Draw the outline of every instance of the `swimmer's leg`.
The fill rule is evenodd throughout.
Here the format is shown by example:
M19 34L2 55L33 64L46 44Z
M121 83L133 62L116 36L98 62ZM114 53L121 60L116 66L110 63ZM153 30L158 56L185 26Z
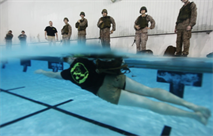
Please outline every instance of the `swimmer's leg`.
M118 105L122 105L136 107L144 108L160 114L167 115L178 116L191 118L196 120L205 125L207 124L208 119L203 116L200 112L193 112L185 111L181 109L177 108L165 103L161 102L156 102L149 99L143 96L139 95L123 90L122 89L119 100Z
M144 96L152 97L157 99L163 101L179 105L186 107L196 112L200 112L201 113L207 118L208 118L212 115L211 114L210 110L204 107L198 106L192 103L188 102L181 98L165 90L158 88L150 88L135 81L127 77L126 78L126 85L125 90L130 91L130 92Z

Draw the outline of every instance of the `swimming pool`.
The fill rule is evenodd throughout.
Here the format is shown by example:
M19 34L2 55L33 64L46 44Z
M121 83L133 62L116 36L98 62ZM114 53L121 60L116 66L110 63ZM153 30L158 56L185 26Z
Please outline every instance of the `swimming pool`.
M128 135L132 134L139 135L151 135L160 136L164 127L167 126L171 127L171 136L194 135L198 136L203 135L208 136L213 135L213 118L211 117L207 126L204 126L198 122L192 119L170 116L165 116L146 110L132 107L118 106L109 103L80 88L68 81L47 78L41 75L34 74L34 70L41 69L51 71L48 67L48 61L31 60L31 65L24 73L19 59L14 59L11 63L10 60L3 70L1 68L0 77L0 105L1 103L0 110L0 135L82 135ZM203 73L202 82L202 87L190 86L185 86L184 93L184 99L188 101L208 108L213 111L212 97L213 89L213 73ZM132 72L126 75L143 84L150 87L159 88L169 90L169 84L167 83L157 82L157 76L158 70L154 69L131 68ZM64 69L69 68L68 64L64 63Z

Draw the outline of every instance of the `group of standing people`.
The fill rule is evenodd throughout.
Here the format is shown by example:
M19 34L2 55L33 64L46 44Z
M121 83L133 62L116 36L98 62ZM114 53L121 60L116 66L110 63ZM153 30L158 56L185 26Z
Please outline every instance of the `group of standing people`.
M112 17L108 16L108 13L106 9L103 9L101 13L102 13L103 16L100 18L97 24L97 25L100 29L100 36L101 42L103 47L110 47L110 34L112 34L116 29L116 25L114 20ZM77 28L78 32L78 42L81 44L85 44L86 40L86 29L88 26L88 21L85 17L85 13L83 12L80 13L81 18L76 22L75 27ZM65 16L64 21L65 24L61 31L63 45L67 45L69 44L72 33L72 28L70 24L68 23L69 21L70 20L66 17ZM54 43L55 43L55 34L57 37L57 30L56 28L52 26L52 21L49 22L49 24L51 25L45 28L45 38L49 41L50 45ZM112 24L112 30L110 30L111 26ZM47 35L48 37L47 39L46 37Z
M5 39L6 43L6 47L7 49L11 48L12 44L13 34L12 35L12 30L9 30L7 34L6 35ZM18 37L20 41L21 46L25 46L26 45L26 41L27 37L25 33L26 32L22 30L20 35Z
M116 27L116 26L115 22L113 18L107 15L108 13L106 9L103 9L101 13L102 13L103 17L100 18L97 24L97 25L100 29L100 36L101 42L103 47L110 47L110 34L111 34L115 31ZM77 28L78 32L78 42L81 44L85 44L86 40L86 29L88 26L88 21L85 17L85 13L83 12L80 13L81 18L76 22L75 27ZM69 44L72 33L72 28L70 24L69 23L68 24L69 20L66 16L64 19L64 22L65 24L61 31L63 45L67 45ZM49 22L50 26L46 27L45 30L45 37L50 43L50 44L55 43L55 34L57 37L57 32L56 28L52 26L52 21ZM112 29L110 32L111 25L112 23ZM48 38L46 38L46 36L47 34Z
M186 57L189 53L190 41L191 35L191 31L194 26L195 26L197 17L197 8L195 3L188 0L181 0L184 4L180 10L178 15L174 32L177 34L176 47L176 56L182 56ZM155 21L151 16L146 14L147 13L147 9L146 7L142 7L140 10L141 16L140 16L136 19L134 27L136 31L135 36L135 38L137 49L138 52L144 50L146 50L146 43L148 39L148 35L147 33L149 29L154 29L155 25ZM149 22L151 22L151 26L149 28ZM182 47L184 47L183 49L182 51Z
M77 21L75 25L78 30L78 41L81 43L85 43L86 41L86 29L88 25L87 19L85 18L85 14L86 13L82 12L80 13L81 19ZM63 20L65 24L61 30L62 39L63 45L69 45L71 36L72 34L72 29L71 25L67 22L69 22L69 20L66 16ZM50 21L49 24L51 26L47 26L44 31L45 31L45 39L47 39L49 41L50 45L55 44L55 38L56 36L58 42L58 34L57 30L53 25L52 21Z
M184 4L182 8L180 9L175 28L175 33L177 34L176 47L176 56L186 56L190 53L189 52L191 33L192 28L195 26L197 17L197 8L195 3L188 0L181 0ZM155 21L152 16L148 15L147 13L147 9L144 5L140 10L139 13L141 14L136 20L134 24L135 34L135 39L136 43L137 51L138 52L145 50L146 50L146 44L148 40L148 30L150 29L154 29L156 24ZM112 34L116 29L116 24L114 18L110 16L108 16L108 11L104 8L101 13L102 13L102 16L98 21L97 25L100 29L100 35L101 43L103 47L110 47L110 34ZM84 18L86 13L82 12L81 11L80 15L82 19L78 20L78 21L75 25L78 30L78 41L81 43L85 43L86 39L86 29L88 26L88 22L86 18ZM72 33L72 27L67 23L68 19L66 17L64 20L66 25L64 26L62 30L63 40L65 44L68 44ZM183 52L182 50L183 44L184 45ZM149 28L149 23L151 23L151 25ZM112 30L111 28L112 25Z
M195 3L188 0L181 0L184 4L182 8L180 9L175 28L175 33L177 34L176 47L176 55L179 56L187 56L189 53L190 41L191 35L191 31L195 24L196 24L197 14L197 8ZM148 30L150 29L154 29L155 27L155 21L151 16L147 14L147 8L143 6L140 10L139 13L141 14L136 20L134 24L135 34L135 39L136 43L137 51L138 52L145 50L146 50L146 45L148 38ZM108 16L108 11L104 8L101 13L102 13L102 16L98 21L97 25L100 29L100 35L101 43L103 47L110 47L110 34L112 34L116 29L116 24L114 18L110 16ZM78 42L82 44L85 44L86 40L86 30L88 26L88 21L85 17L85 13L81 12L80 14L81 18L76 22L75 27L77 28L78 32ZM63 20L65 24L61 30L62 40L63 45L69 45L71 36L72 34L72 28L67 17L66 16ZM53 28L53 23L54 22L50 21L48 26L45 29L45 39L49 40L50 45L55 44L56 40L58 40L58 34L57 30L54 26ZM5 38L7 43L8 47L10 47L12 43L12 31L9 31ZM19 37L20 40L22 44L26 43L26 36L24 31L22 31L22 33ZM182 49L182 48L184 44L184 48L182 52ZM151 25L149 28L149 23L151 23Z

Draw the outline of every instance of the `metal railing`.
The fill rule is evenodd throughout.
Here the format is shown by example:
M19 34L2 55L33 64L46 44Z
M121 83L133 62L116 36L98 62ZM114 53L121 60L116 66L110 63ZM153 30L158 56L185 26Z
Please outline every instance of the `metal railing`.
M127 35L125 36L120 36L110 37L111 39L122 38L135 37L135 35ZM203 33L210 34L213 30L205 30L201 31L192 31L192 33ZM168 35L172 35L177 33L162 33L160 34L148 34L148 36L153 36ZM41 43L45 44L49 42L47 42L32 42L29 44L43 44ZM96 37L94 38L88 38L85 40L96 40L101 39ZM72 41L76 41L79 39L71 39L73 40L69 40ZM56 41L58 43L62 41ZM20 45L18 44L12 44L15 45ZM4 45L0 45L1 46L6 46Z

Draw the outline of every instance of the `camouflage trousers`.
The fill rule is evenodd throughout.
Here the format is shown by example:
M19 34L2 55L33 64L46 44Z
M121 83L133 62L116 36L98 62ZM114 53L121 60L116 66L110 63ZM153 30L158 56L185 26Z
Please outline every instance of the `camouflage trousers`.
M12 45L12 40L6 40L6 49L11 49Z
M100 35L102 47L110 47L110 29L109 28L105 28L100 30Z
M187 56L189 53L190 42L191 34L191 29L190 31L186 30L177 30L177 34L176 47L177 47L176 51L176 55L182 55ZM182 52L182 46L184 43L184 48Z
M63 45L70 45L70 37L67 35L63 35L62 37L62 41Z
M78 43L81 44L85 44L86 42L86 35L84 34L78 34Z
M137 53L139 51L146 50L146 45L148 38L148 33L147 32L137 31L135 37L137 49Z

